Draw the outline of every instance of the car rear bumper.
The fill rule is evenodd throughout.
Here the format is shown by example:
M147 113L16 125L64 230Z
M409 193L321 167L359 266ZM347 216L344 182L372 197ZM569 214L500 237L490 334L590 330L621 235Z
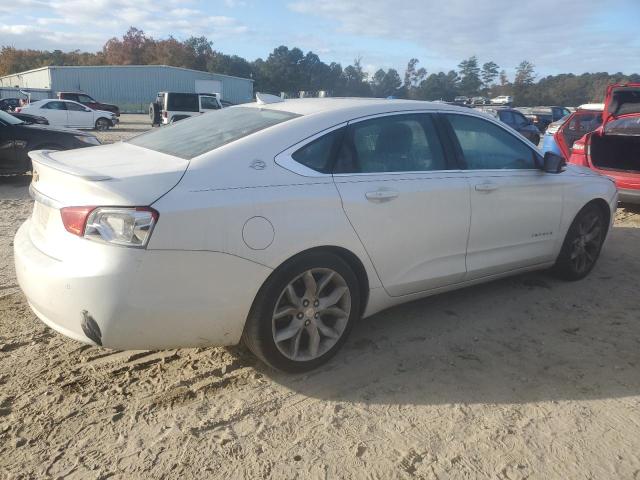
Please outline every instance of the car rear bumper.
M65 335L80 341L117 349L153 349L213 345L231 345L239 342L249 310L259 288L271 272L269 268L238 257L216 252L202 252L132 249L85 241L88 245L69 260L62 261L44 254L30 241L28 220L19 229L14 240L15 265L18 282L35 314L47 325Z
M640 204L640 189L625 189L623 188L618 190L619 196L619 200L621 203Z

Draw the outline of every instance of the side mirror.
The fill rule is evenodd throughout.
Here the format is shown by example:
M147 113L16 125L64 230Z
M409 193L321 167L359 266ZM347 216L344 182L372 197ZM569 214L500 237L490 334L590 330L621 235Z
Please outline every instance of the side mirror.
M542 170L547 173L552 173L554 174L561 173L566 165L566 161L563 157L552 152L546 152L544 156Z

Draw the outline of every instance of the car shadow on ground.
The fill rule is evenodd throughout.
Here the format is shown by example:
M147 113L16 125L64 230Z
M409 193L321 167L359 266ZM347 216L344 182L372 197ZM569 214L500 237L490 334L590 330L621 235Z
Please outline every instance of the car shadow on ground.
M640 394L640 303L637 291L640 268L640 228L615 228L596 267L586 279L576 282L562 282L543 272L523 275L424 299L390 309L358 323L341 352L326 365L305 375L289 375L263 368L264 373L278 383L302 394L327 400L394 404L515 403L625 397Z

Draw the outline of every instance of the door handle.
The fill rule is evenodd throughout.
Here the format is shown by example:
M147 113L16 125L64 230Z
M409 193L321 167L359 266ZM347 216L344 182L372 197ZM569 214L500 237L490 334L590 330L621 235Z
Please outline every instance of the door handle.
M498 184L488 182L490 183L484 183L475 185L475 190L481 192L491 192L496 190L499 188Z
M399 196L399 192L395 190L375 190L377 191L366 192L365 197L369 200L373 202L382 202L391 200Z

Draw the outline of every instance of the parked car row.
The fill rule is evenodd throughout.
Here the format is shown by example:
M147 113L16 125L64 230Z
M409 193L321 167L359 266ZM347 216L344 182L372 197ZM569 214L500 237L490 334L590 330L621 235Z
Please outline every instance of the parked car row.
M540 141L540 132L536 126L518 110L506 107L495 107L477 106L476 109L494 117L506 124L522 135L537 146Z
M101 110L94 110L79 103L74 101L66 100L46 99L29 103L28 105L16 109L17 112L30 114L46 118L50 125L62 127L79 128L86 128L100 130L106 130L118 124L118 119L115 113Z
M538 106L536 107L520 107L516 109L523 114L543 133L544 133L550 124L559 120L571 113L566 107L556 106Z
M65 150L98 145L101 143L93 134L76 130L56 128L36 123L27 123L19 118L20 114L11 114L0 110L0 174L12 174L23 173L31 170L31 163L28 153L34 150Z

